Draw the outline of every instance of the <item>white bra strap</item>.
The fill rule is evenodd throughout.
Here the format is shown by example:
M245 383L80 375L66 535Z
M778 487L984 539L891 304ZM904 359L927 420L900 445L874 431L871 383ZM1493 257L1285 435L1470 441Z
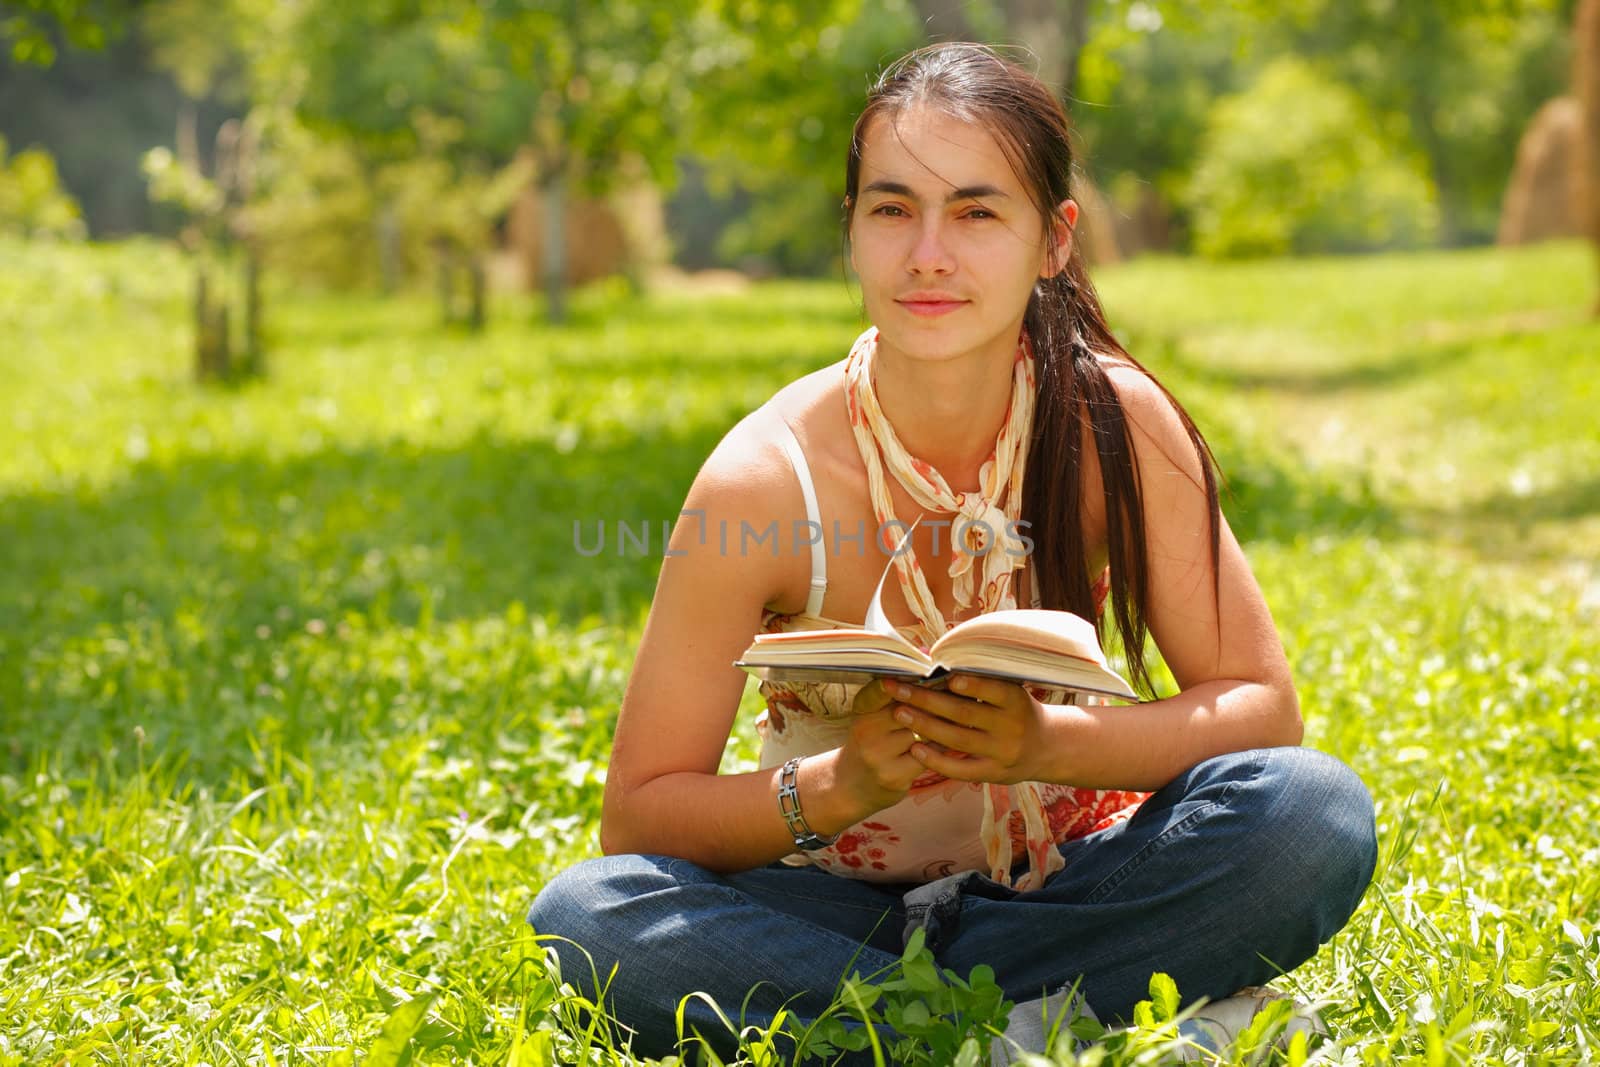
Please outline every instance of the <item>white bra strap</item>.
M814 486L807 462L795 434L787 421L779 419L783 431L779 438L797 475L802 491L811 533L816 539L811 543L812 571L809 595L805 610L806 615L814 617L820 615L827 583L825 546L822 542L822 526Z

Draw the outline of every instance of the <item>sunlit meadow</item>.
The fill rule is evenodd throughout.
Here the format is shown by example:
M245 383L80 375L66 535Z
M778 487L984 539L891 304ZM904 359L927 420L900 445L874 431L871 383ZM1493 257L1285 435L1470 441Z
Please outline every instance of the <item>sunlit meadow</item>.
M503 299L482 336L440 328L426 302L269 293L270 373L239 387L197 387L189 375L184 261L156 243L79 247L0 244L0 1063L634 1063L623 1037L579 1010L521 921L534 892L559 868L597 852L597 819L611 729L661 550L578 554L573 521L671 519L700 461L729 426L788 379L840 358L861 321L844 282L765 285L744 294L585 292L568 327L542 327L530 305ZM1377 798L1382 857L1376 883L1348 929L1282 986L1326 1006L1335 1063L1587 1063L1600 1036L1600 726L1600 329L1588 320L1591 261L1578 245L1222 266L1155 258L1101 271L1104 298L1129 347L1190 404L1230 480L1227 509L1273 606L1301 687L1310 743L1358 767ZM921 1037L919 1058L973 1063L1004 1011L912 957L869 1011ZM1077 1055L1076 1063L1156 1063L1173 1045L1159 989L1145 1026ZM965 1010L955 1024L916 1031L906 1005L924 998ZM751 765L753 688L726 764ZM747 1060L787 1063L786 1043L750 1033Z

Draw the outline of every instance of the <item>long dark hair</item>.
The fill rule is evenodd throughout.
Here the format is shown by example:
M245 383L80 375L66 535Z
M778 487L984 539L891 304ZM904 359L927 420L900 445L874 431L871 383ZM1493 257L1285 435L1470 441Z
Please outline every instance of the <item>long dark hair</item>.
M1075 240L1064 270L1035 284L1023 321L1036 353L1038 392L1021 512L1034 543L1034 572L1043 606L1074 612L1103 626L1095 607L1082 521L1082 447L1086 436L1093 439L1102 474L1111 583L1111 611L1135 685L1148 694L1154 692L1143 655L1148 636L1149 575L1142 489L1123 407L1101 360L1108 357L1145 373L1174 406L1200 462L1208 505L1214 601L1217 595L1220 513L1213 455L1187 412L1112 335ZM1059 203L1072 195L1073 156L1068 119L1059 100L1037 77L988 46L948 42L922 48L893 63L876 81L854 128L846 165L845 231L857 199L864 138L873 119L927 104L990 130L1028 191L1050 234Z

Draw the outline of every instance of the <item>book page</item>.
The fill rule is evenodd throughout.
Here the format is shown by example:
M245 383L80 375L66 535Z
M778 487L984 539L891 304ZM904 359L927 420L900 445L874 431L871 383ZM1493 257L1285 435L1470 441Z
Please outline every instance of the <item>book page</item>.
M1047 609L1018 608L1001 610L972 617L948 631L929 651L936 658L945 651L958 649L965 645L993 644L1021 646L1054 653L1103 666L1105 661L1093 624L1072 613Z
M890 557L867 609L863 625L865 629L894 638L898 643L909 644L894 625L888 619L881 606L881 598L884 586L895 563L895 554L891 553ZM911 535L921 517L913 522L895 549L896 553L903 548L909 549L908 545Z

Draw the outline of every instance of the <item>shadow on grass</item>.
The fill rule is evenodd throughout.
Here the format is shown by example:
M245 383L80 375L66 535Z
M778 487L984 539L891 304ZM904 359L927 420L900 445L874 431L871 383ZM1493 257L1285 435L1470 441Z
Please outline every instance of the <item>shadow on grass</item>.
M502 617L513 602L568 628L602 623L630 629L648 610L668 529L699 466L725 430L720 421L706 418L669 429L594 434L570 452L546 441L508 441L483 433L455 447L334 449L281 460L260 456L192 456L175 466L139 465L121 481L98 492L19 494L0 502L0 731L12 740L0 757L19 772L42 754L86 760L145 713L168 717L163 729L195 750L192 774L221 776L248 748L254 725L250 691L304 665L284 642L338 627L347 618L378 635L397 626ZM1230 519L1242 540L1293 540L1325 530L1384 533L1393 523L1362 487L1318 482L1296 467L1294 457L1238 453L1223 439L1218 454L1231 475ZM358 740L384 718L374 710L351 716L327 702L379 653L366 645L298 728L307 735ZM120 687L85 683L99 675L98 661L122 672ZM143 675L127 665L140 655L156 665ZM617 523L627 522L634 537L619 538ZM594 551L603 520L605 547ZM614 373L604 360L591 373Z
M1351 362L1327 369L1284 369L1234 368L1191 357L1172 338L1145 336L1141 342L1160 354L1147 361L1151 365L1169 367L1186 378L1224 389L1269 390L1301 395L1353 390L1378 390L1443 372L1481 350L1483 338L1443 344L1422 344L1400 350L1382 362Z
M1600 476L1576 477L1523 496L1507 490L1452 505L1423 505L1413 513L1421 529L1437 531L1437 536L1466 547L1478 558L1506 561L1527 562L1558 560L1590 563L1598 556L1593 523L1600 518Z
M1379 498L1367 482L1351 479L1337 479L1284 466L1279 458L1232 451L1225 442L1211 441L1226 479L1221 488L1221 506L1235 535L1242 542L1290 543L1321 534L1391 538L1401 534L1401 524L1395 512Z
M154 751L184 754L185 777L218 784L251 763L256 741L277 731L293 752L309 744L323 774L424 722L474 717L505 704L507 694L460 690L463 667L436 660L452 643L435 623L503 617L514 601L562 626L635 626L649 602L661 556L661 521L675 518L688 484L721 430L696 428L602 441L565 453L546 443L505 442L481 435L455 448L335 450L275 462L259 457L192 457L178 467L139 466L121 483L94 495L20 495L0 501L0 767L21 774L42 758L81 771L110 759L127 769L132 726L143 725ZM599 658L555 669L578 680L543 692L520 676L549 668L530 661L504 680L523 737L533 736L546 709L582 705ZM584 522L586 546L599 519L653 527L647 547L631 543L587 557L575 549L573 521ZM525 630L477 651L487 659L540 654ZM353 643L329 643L347 622L356 628ZM396 626L423 627L416 637L393 634ZM467 729L477 737L492 727L475 721ZM404 708L389 703L406 691L413 695Z
M1504 490L1472 502L1447 514L1475 519L1508 519L1519 522L1561 521L1578 519L1600 514L1600 474L1564 482L1541 491L1520 495Z
M673 521L695 472L725 430L721 425L588 439L568 453L547 442L507 442L483 434L450 449L335 449L292 458L194 456L177 466L142 465L104 492L0 496L0 630L15 639L34 633L59 638L99 627L198 612L211 623L242 634L273 623L286 607L299 622L311 612L330 620L347 611L373 613L398 624L414 623L425 607L435 621L498 612L514 600L569 625L587 617L633 620L648 605L663 547L661 523ZM1355 525L1381 535L1393 520L1365 486L1313 479L1280 457L1240 452L1225 438L1214 443L1229 480L1224 502L1242 540L1282 540ZM1577 509L1597 493L1592 482L1567 505ZM600 521L606 524L604 550L595 551ZM619 541L618 524L627 523L630 536Z
M337 449L279 461L258 457L190 457L177 467L142 465L116 486L98 494L0 497L0 523L10 534L0 552L0 620L9 634L43 631L55 636L100 624L114 625L202 609L207 620L244 633L269 623L287 606L301 622L308 611L330 619L345 611L378 612L392 623L415 623L426 601L431 618L474 617L520 599L533 614L552 613L568 624L590 615L630 619L648 600L660 551L582 555L574 548L574 522L673 519L694 473L721 433L718 428L592 440L566 453L546 442L502 442L483 434L458 447L443 450Z
M727 335L768 338L773 324L775 303L807 316L812 322L828 322L859 331L866 326L858 292L841 280L832 285L768 283L753 290L703 294L661 293L629 294L602 283L572 293L564 322L558 325L546 321L539 298L518 294L495 294L490 302L488 331L511 331L533 342L560 347L573 340L597 337L615 328L673 331L708 322ZM415 343L419 338L472 343L485 336L441 321L433 293L417 293L393 300L361 299L322 294L301 294L278 305L277 319L280 329L300 347L370 346L393 342ZM825 361L845 356L843 349Z

